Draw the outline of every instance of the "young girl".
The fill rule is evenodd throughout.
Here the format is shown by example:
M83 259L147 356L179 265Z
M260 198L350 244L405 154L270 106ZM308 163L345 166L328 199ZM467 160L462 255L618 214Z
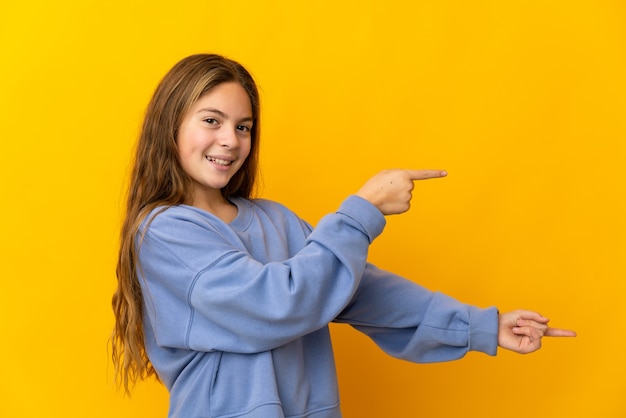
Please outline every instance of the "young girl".
M217 55L195 55L179 61L161 81L148 107L135 156L117 268L118 287L112 301L116 320L112 341L112 354L118 378L127 392L137 380L156 374L170 392L170 417L243 417L254 418L301 417L329 418L341 416L336 375L328 327L329 322L347 323L368 335L389 355L415 362L436 362L461 358L470 350L495 355L498 346L524 354L540 348L542 336L574 336L575 332L547 327L548 319L532 311L499 312L494 308L483 309L463 304L367 263L368 246L383 231L385 216L408 211L414 181L446 176L442 170L388 170L373 177L357 193L346 198L336 212L323 217L315 229L277 202L251 198L257 172L259 145L259 97L253 78L240 64Z

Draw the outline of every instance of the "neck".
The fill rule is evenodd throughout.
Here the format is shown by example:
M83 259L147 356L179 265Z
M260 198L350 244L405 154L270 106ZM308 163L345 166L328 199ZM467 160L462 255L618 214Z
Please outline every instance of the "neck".
M238 211L236 206L227 199L220 193L218 195L214 195L209 198L206 196L194 196L184 203L206 211L216 216L227 223L231 222L237 215Z

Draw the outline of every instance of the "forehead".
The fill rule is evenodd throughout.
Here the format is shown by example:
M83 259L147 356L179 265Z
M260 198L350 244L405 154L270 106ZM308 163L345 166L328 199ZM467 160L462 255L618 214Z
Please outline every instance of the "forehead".
M230 108L233 110L237 109L251 113L252 111L251 100L248 93L240 83L232 81L223 83L220 84L203 93L192 106L192 108L196 108L204 106L216 106Z

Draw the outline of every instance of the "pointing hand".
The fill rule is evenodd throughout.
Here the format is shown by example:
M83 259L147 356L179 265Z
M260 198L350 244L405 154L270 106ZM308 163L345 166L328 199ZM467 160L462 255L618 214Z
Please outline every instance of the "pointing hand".
M357 192L357 195L367 200L374 205L385 215L399 214L407 211L410 207L410 203L414 186L413 181L444 177L448 174L442 170L413 170L393 169L383 171L374 176L366 182L364 186Z

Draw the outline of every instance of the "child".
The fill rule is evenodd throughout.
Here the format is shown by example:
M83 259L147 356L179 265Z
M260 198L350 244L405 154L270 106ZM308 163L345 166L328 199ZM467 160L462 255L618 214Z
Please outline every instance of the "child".
M117 267L118 287L112 301L116 320L112 341L112 353L118 379L128 392L134 381L156 374L170 392L170 417L243 417L252 418L303 417L326 418L341 416L336 375L328 327L329 322L347 323L371 337L383 350L393 356L415 362L435 362L462 358L470 349L495 355L498 346L524 354L540 348L542 336L574 336L575 332L547 327L548 319L530 310L500 313L494 308L482 309L466 305L367 263L368 246L383 231L385 216L408 211L414 181L445 176L444 170L387 170L373 177L354 195L347 197L336 212L323 217L315 229L277 202L251 198L257 171L259 147L259 99L254 80L240 64L218 55L193 55L177 63L160 83L148 107L136 152Z

